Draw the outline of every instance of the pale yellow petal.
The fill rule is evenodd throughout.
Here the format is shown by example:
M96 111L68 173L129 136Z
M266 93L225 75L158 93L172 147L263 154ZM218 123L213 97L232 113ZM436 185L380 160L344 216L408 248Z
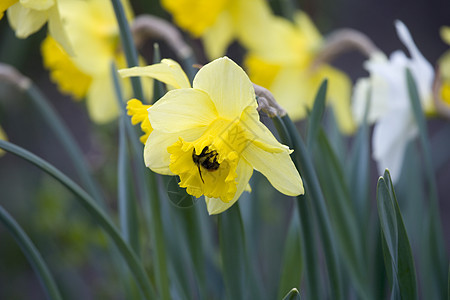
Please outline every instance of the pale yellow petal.
M55 4L55 0L20 0L20 3L23 7L35 10L46 10L50 8Z
M90 117L94 122L102 124L106 123L111 121L117 117L119 113L119 109L115 93L114 85L111 77L109 73L105 73L92 78L92 82L87 95L86 102L88 110Z
M135 67L124 69L118 71L121 77L128 77L141 76L153 78L171 86L176 89L185 88L190 88L191 86L189 81L186 75L178 63L170 59L164 59L159 63L144 67Z
M205 128L218 117L217 111L208 94L200 90L190 89L176 89L168 92L149 109L149 118L153 128L161 131L174 133L192 128L202 127Z
M182 136L184 140L190 142L194 141L200 137L203 133L205 129L199 128L194 128L183 132L171 133L161 132L157 130L153 130L150 135L146 142L144 150L144 157L145 165L153 171L160 174L167 175L175 175L169 170L170 160L170 155L166 148L172 145L179 140L179 137Z
M348 76L342 72L334 68L327 66L323 66L316 76L314 76L318 85L323 78L328 78L327 102L331 104L340 129L345 134L349 134L353 133L356 127L351 110L350 102L352 83Z
M290 157L288 150L276 153L268 152L252 143L242 152L242 155L250 164L254 169L262 173L277 190L284 194L291 196L296 196L304 193L302 180Z
M252 83L244 71L235 63L227 57L223 57L215 60L201 68L194 79L193 85L195 89L199 89L208 93L215 105L220 116L225 118L232 119L238 118L247 106L257 106L254 90Z
M8 17L9 22L11 26L15 31L17 38L26 38L30 35L38 31L46 22L48 18L48 11L38 11L23 7L20 3L16 3L10 7L7 11Z
M234 37L234 32L235 34L232 18L228 11L223 11L218 17L215 23L210 27L206 30L202 36L202 40L204 45L205 51L209 60L212 60L224 55L228 47L231 43Z
M64 48L68 55L73 56L74 54L73 48L68 37L63 24L57 5L56 5L49 10L49 15L48 24L49 34Z
M226 203L222 201L218 198L213 198L205 197L205 199L207 206L208 213L211 215L218 214L224 211L233 205L239 198L248 185L248 183L253 173L253 169L245 160L241 159L238 164L236 170L237 176L236 181L237 179L237 190L235 195L232 200Z
M294 15L295 22L298 28L302 33L311 45L319 45L322 41L322 37L316 26L314 24L310 18L306 13L302 12L299 12Z

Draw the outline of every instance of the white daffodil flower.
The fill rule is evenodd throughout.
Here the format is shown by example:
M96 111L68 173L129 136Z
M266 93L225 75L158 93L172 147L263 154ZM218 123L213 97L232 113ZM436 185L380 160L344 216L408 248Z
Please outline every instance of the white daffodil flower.
M417 136L418 128L414 118L408 92L405 70L409 68L416 82L423 109L427 112L432 111L432 87L434 76L434 71L432 66L424 57L415 45L411 35L404 23L396 20L395 25L399 38L408 50L410 57L400 50L393 52L389 59L382 53L375 54L363 65L370 72L370 77L358 80L354 90L352 107L355 120L360 124L364 118L365 107L369 105L367 120L370 124L375 123L372 140L373 152L372 156L377 163L379 173L382 174L387 167L389 169L394 183L398 181L407 144Z

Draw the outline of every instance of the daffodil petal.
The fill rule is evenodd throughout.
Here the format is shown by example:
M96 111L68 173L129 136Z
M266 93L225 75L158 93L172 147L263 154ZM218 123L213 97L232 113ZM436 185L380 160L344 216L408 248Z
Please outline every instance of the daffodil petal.
M55 0L20 0L20 3L23 7L35 10L44 10L48 9L54 5L55 4Z
M217 198L213 198L205 197L205 199L207 206L208 213L211 215L218 214L224 211L233 205L239 198L248 185L248 184L253 172L253 168L245 160L241 159L238 164L236 169L237 177L236 179L237 183L237 190L235 195L232 200L226 203Z
M289 152L287 149L283 152L274 153L266 151L251 143L242 153L242 155L250 164L256 170L262 173L277 190L284 194L291 196L296 196L304 193L302 180L290 157Z
M119 113L119 109L116 98L114 86L112 80L112 78L109 73L104 73L92 78L92 82L87 95L87 105L90 117L94 122L99 123L106 123L112 120L117 117Z
M178 63L170 59L164 59L159 63L144 67L135 67L124 69L119 70L119 74L123 77L144 76L153 78L171 86L176 89L185 88L190 88L191 86L189 81L186 75Z
M0 20L1 20L3 16L5 11L11 6L17 2L19 1L17 0L4 0L0 2Z
M15 29L16 36L20 38L26 38L30 35L36 32L44 25L48 18L48 11L38 11L23 7L20 3L16 3L10 7L7 11L8 17L9 22L12 28Z
M210 99L208 94L200 90L190 89L176 89L168 92L149 109L149 118L153 128L159 130L166 132L173 133L190 129L192 128L205 127L217 118L218 115L214 104ZM185 100L189 98L189 102Z
M179 140L179 137L182 136L184 140L191 142L195 140L201 136L205 129L198 128L194 128L186 131L175 133L169 133L153 130L147 140L144 149L144 157L145 165L152 170L157 173L165 175L175 175L169 170L170 160L170 155L166 148L172 145Z
M373 157L377 162L378 169L381 175L387 167L390 170L391 176L394 183L396 183L399 179L405 151L407 144L419 133L412 114L409 110L397 109L390 112L378 121L374 128L373 139L372 137L373 149Z
M49 10L49 15L48 24L49 34L62 46L69 56L73 56L74 52L68 36L64 29L64 25L60 16L57 5Z
M233 21L231 16L228 11L223 11L218 17L214 24L206 30L202 37L205 49L207 55L210 60L215 59L225 54L228 46L231 42L234 37L234 30Z
M273 135L270 131L259 119L259 113L254 108L248 107L244 112L241 117L240 121L242 128L246 128L246 136L248 143L252 143L262 149L266 151L275 152L286 152L286 150L289 150L287 146L281 144Z
M254 90L252 83L243 69L227 57L223 57L215 60L201 68L194 79L193 87L204 91L209 94L216 107L219 114L225 118L234 119L241 115L242 111L248 106L258 107L257 106Z

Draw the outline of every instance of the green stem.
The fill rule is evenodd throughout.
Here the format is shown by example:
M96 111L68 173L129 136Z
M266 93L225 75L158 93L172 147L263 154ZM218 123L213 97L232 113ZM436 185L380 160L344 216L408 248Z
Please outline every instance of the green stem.
M319 230L320 230L323 243L326 262L328 267L328 271L331 287L331 295L333 295L334 299L342 299L342 284L340 275L335 241L323 194L311 159L306 147L294 124L287 114L281 118L281 119L293 143L294 153L294 160L302 173L305 186L306 193L310 193L311 204L318 218ZM302 201L302 198L299 198L299 205Z
M103 198L97 184L89 171L86 161L82 158L84 157L78 145L74 140L73 136L55 111L50 105L48 100L34 84L31 84L29 88L24 91L34 104L36 108L42 115L44 120L57 137L61 144L64 148L68 155L85 188L92 194L97 203L102 203Z
M28 236L20 226L8 212L0 205L0 220L14 238L20 247L35 271L38 276L41 283L46 292L49 299L62 299L61 295L58 289L54 279L41 255L34 245L31 240Z
M124 11L123 6L120 0L111 0L114 10L120 31L120 35L122 42L123 49L126 57L128 67L138 66L138 55L134 44L133 39L127 19ZM135 97L143 100L144 97L141 82L139 77L130 77Z
M310 208L307 206L310 201L306 195L301 195L297 197L297 206L300 222L300 227L302 239L301 246L302 252L304 256L303 262L305 266L306 274L305 278L307 283L307 293L311 299L321 299L323 295L319 282L320 282L320 278L317 266L318 265L313 263L318 261L318 252L316 248L316 236L314 232L315 225L314 221L310 216ZM293 146L292 140L285 125L282 121L280 117L276 116L272 119L276 129L280 136L282 142L292 148ZM296 160L293 160L298 170L299 169L299 165Z
M76 195L79 202L91 215L112 239L134 276L142 292L147 299L155 299L155 294L145 270L132 249L126 243L114 225L100 207L95 203L94 199L79 186L64 174L49 163L26 150L20 147L6 141L0 140L0 148L12 153L30 162L56 179Z

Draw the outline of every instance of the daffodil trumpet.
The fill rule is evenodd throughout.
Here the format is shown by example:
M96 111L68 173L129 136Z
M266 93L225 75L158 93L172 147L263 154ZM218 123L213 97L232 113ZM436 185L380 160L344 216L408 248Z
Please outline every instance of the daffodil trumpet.
M304 193L302 180L290 157L291 150L277 141L273 135L259 119L255 90L249 78L240 67L226 56L215 60L201 68L194 79L193 86L172 89L148 109L148 116L152 129L145 144L144 157L146 166L157 173L165 175L175 175L180 177L179 187L186 188L187 193L196 197L205 196L208 211L211 215L221 213L233 205L247 188L254 169L262 173L276 189L287 195L294 196ZM164 80L172 82L172 86L177 86L179 81L186 85L185 75L180 74L181 68L170 68L170 73L165 73ZM133 76L155 76L155 68L150 67L134 68ZM129 75L131 69L120 71Z

